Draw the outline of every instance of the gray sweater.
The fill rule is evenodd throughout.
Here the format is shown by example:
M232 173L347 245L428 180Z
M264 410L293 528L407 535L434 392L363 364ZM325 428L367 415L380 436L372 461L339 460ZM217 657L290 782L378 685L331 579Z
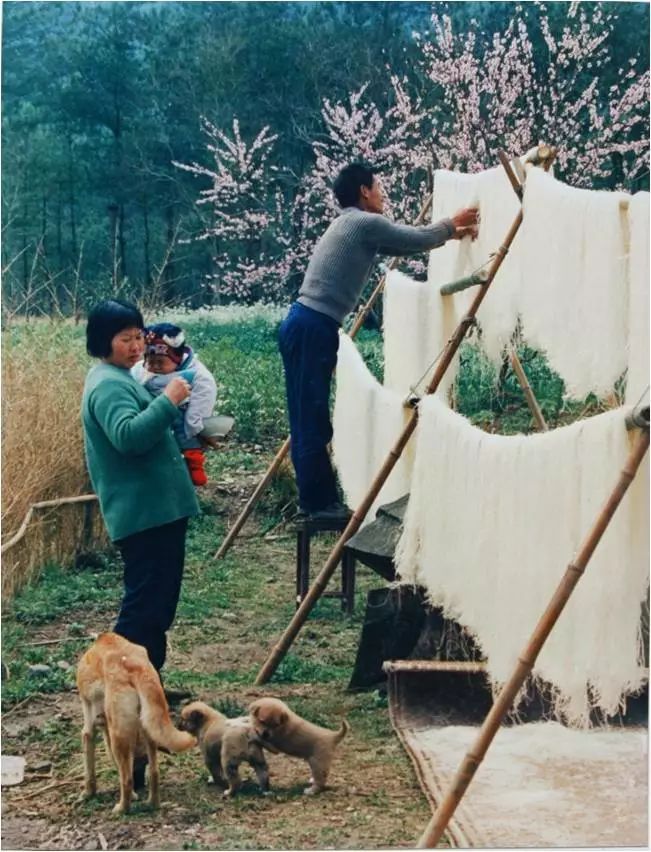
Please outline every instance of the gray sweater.
M309 263L297 301L332 318L341 324L346 315L355 308L377 254L400 256L423 252L443 245L454 233L455 229L451 219L444 219L434 225L415 227L393 223L383 215L363 211L356 207L348 207L332 222L318 242Z

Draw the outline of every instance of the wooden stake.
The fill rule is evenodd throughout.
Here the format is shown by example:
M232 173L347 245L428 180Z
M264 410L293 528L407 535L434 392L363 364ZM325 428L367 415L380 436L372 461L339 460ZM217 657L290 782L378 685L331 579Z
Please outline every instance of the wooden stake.
M546 422L536 398L529 384L526 374L514 348L511 348L509 355L512 367L524 394L527 402L538 427L542 431L548 431L548 426Z
M290 449L290 439L288 436L265 473L248 500L243 509L221 544L214 557L216 559L222 558L230 548L233 542L251 513L255 505L275 475Z
M289 451L291 443L289 436L283 444L247 502L217 551L214 558L219 559L223 557L230 548L259 499L278 470ZM350 338L354 338L361 328L367 316L384 288L387 275L383 275L365 305L361 306L349 334ZM431 208L434 194L430 194L424 203L418 216L414 222L415 226L421 225ZM398 262L398 258L394 258L387 264L389 269L394 269Z
M526 400L538 427L542 431L548 431L548 427L536 398L530 386L525 372L514 347L510 347L510 361L517 379L523 391ZM510 162L505 153L500 150L499 157L516 194L521 202L523 197L523 185L526 178L526 173L518 157ZM542 163L543 171L548 171L553 161L554 155L553 149L540 145L535 160Z
M360 527L377 495L399 459L417 424L418 412L415 408L360 505L355 511L321 571L310 588L288 626L258 674L255 684L260 685L268 681L284 657L318 599L322 594L341 559L345 543ZM502 246L498 249L491 263L487 283L478 290L466 316L462 319L445 346L426 391L426 395L434 393L439 385L467 332L475 322L475 316L509 250L522 221L521 209L513 221Z
M505 716L526 679L532 670L539 653L564 608L635 475L649 447L649 428L642 431L622 470L618 481L587 536L584 540L574 561L570 563L547 607L539 621L510 678L502 689L487 716L473 745L466 755L441 803L419 841L418 848L433 848L441 838L450 820L483 759Z

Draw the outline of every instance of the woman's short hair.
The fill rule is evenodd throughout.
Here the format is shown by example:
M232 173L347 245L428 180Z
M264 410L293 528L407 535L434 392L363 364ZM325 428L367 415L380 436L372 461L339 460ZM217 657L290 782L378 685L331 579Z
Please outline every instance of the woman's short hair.
M359 202L361 186L364 186L370 189L372 187L374 172L372 168L366 164L358 162L354 162L344 167L339 173L334 183L333 189L336 198L342 208L356 206Z
M144 329L144 323L142 315L136 306L128 302L117 299L110 299L99 303L92 308L88 316L86 331L86 346L88 354L97 358L106 358L111 354L113 337L117 334L126 329L134 327Z

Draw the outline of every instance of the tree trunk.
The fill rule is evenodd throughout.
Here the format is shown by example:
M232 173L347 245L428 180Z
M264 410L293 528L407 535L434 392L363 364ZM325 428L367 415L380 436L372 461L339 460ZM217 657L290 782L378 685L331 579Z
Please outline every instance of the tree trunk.
M110 255L112 259L112 280L113 288L117 290L118 284L118 264L117 247L118 243L117 228L117 219L118 207L115 203L108 204L110 237Z
M119 243L120 265L120 279L127 277L126 253L125 248L125 237L124 233L125 213L125 208L124 203L120 203L119 208L118 227Z
M164 303L171 304L175 296L174 267L173 257L174 245L174 207L172 202L166 206L167 239L166 260L163 278L163 291Z
M48 223L47 218L48 211L47 210L47 197L44 193L42 197L41 220L41 245L43 257L45 258L47 251L47 246L46 242L47 234L47 227Z
M56 219L56 232L57 246L58 266L60 272L63 268L64 264L62 230L62 186L59 182L57 192Z
M71 134L68 134L68 170L69 192L68 200L70 212L71 247L72 257L76 263L78 254L76 229L75 210L74 173L73 164L73 150Z
M145 290L149 289L151 285L151 273L150 250L150 237L148 213L148 199L145 195L143 203L143 215L144 237L144 254L145 276Z
M22 256L23 278L23 290L26 294L29 284L29 267L27 253L27 231L28 211L27 202L26 199L23 203L22 230ZM26 187L24 191L26 194Z

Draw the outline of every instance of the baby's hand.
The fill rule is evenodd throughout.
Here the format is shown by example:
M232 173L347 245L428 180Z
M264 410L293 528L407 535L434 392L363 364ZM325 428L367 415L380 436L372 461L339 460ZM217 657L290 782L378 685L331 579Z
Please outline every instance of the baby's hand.
M201 445L208 448L217 449L221 446L220 438L211 436L210 438L209 436L197 435L198 438Z
M178 405L190 396L191 388L189 383L184 379L180 377L174 377L165 388L163 392L170 400L174 405Z

